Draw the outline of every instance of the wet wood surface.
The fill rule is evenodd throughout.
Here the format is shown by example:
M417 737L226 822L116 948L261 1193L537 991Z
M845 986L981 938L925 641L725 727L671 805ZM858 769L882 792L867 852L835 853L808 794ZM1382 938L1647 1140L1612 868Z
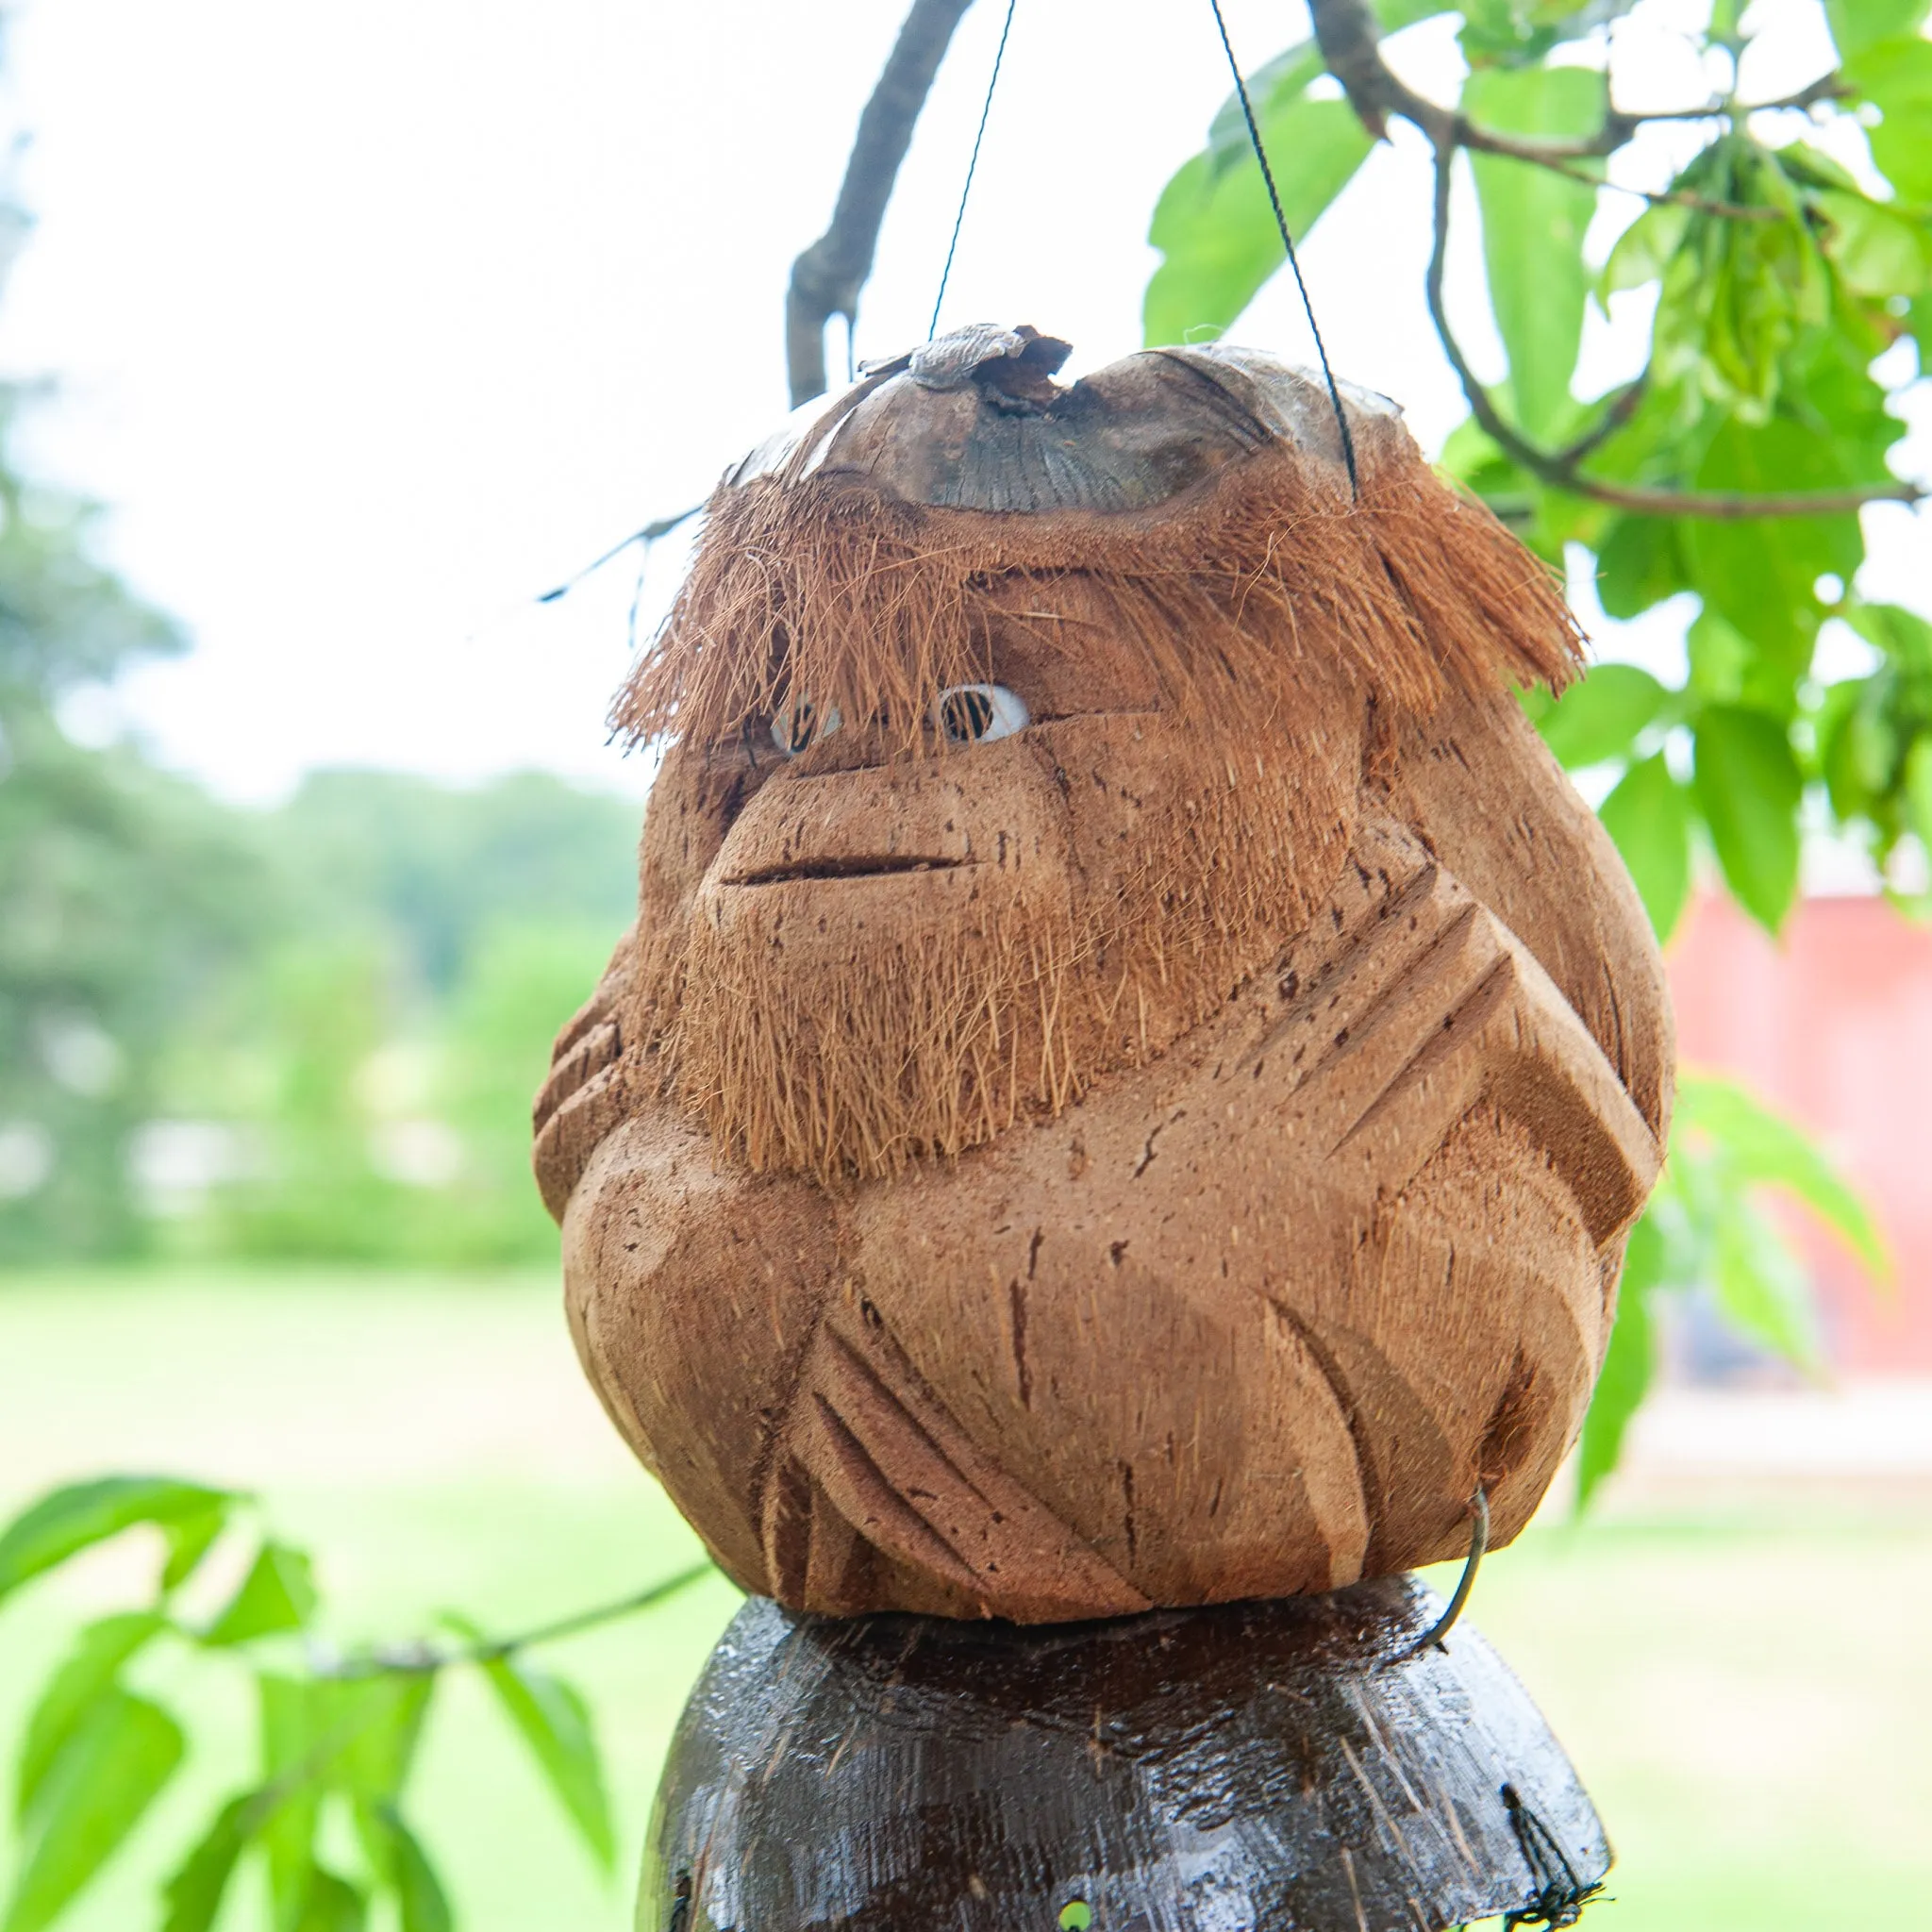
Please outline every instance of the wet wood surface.
M1574 1924L1574 1900L1602 1879L1611 1857L1594 1808L1534 1705L1488 1643L1465 1622L1439 1647L1403 1656L1441 1611L1440 1598L1410 1577L1391 1577L1319 1596L1032 1629L897 1615L839 1620L798 1615L754 1597L721 1640L676 1732L653 1822L639 1907L639 1932L1428 1932L1510 1911L1536 1924Z

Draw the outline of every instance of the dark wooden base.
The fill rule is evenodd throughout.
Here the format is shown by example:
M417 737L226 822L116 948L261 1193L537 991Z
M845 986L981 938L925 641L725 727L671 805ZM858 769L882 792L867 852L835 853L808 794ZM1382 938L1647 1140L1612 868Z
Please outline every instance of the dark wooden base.
M1465 1622L1438 1648L1401 1657L1441 1607L1414 1578L1389 1578L1320 1597L1153 1614L1104 1623L1026 1628L903 1616L834 1620L794 1615L761 1598L748 1601L716 1648L683 1716L660 1787L643 1872L638 1932L1429 1932L1504 1912L1535 1925L1574 1924L1576 1901L1605 1876L1611 1857L1593 1807L1539 1712L1495 1652Z

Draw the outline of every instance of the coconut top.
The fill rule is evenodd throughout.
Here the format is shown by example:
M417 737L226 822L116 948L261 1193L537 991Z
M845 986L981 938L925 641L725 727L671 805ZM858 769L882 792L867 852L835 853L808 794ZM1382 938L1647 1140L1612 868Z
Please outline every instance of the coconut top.
M1225 346L1142 350L1064 388L1054 379L1070 348L1033 328L958 330L874 369L838 397L817 399L721 478L678 602L620 691L610 722L630 741L676 738L719 743L774 717L799 692L847 719L891 720L899 753L919 756L938 692L986 678L1003 610L1038 623L1093 623L1144 670L1164 705L1239 739L1261 719L1291 720L1313 681L1341 675L1389 710L1428 711L1448 692L1564 681L1576 668L1580 639L1550 572L1481 506L1435 475L1387 398L1352 387L1343 393L1359 489L1353 489L1333 405L1324 381L1264 352Z
M1220 345L1141 350L1065 387L1054 380L1072 345L1031 328L978 324L956 330L866 370L860 380L835 396L813 399L724 475L727 490L769 477L790 486L810 477L858 484L908 504L995 512L1130 511L1157 507L1199 484L1233 460L1284 445L1344 493L1349 483L1332 402L1321 377L1259 350ZM1372 391L1340 384L1353 432L1359 441L1370 423L1400 417L1396 405Z

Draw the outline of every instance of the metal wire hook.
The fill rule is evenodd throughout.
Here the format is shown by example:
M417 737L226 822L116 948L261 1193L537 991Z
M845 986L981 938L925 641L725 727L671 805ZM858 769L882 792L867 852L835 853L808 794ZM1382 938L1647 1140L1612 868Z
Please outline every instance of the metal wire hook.
M1403 1662L1442 1642L1462 1614L1471 1593L1489 1541L1490 1513L1486 1488L1478 1483L1470 1505L1473 1520L1470 1548L1460 1578L1441 1616L1425 1633L1389 1660L1390 1665Z

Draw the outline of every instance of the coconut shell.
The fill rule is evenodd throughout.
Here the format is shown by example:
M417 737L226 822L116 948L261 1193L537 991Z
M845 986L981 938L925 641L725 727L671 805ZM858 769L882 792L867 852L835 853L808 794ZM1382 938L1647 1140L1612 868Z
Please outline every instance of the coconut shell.
M1031 1632L911 1618L815 1620L755 1599L739 1613L700 1677L672 1743L646 1847L637 1922L641 1932L994 1932L1082 1925L1141 1932L1216 1932L1231 1926L1428 1932L1517 1911L1531 1924L1567 1924L1607 1874L1611 1857L1594 1809L1538 1710L1491 1649L1465 1621L1441 1647L1412 1648L1441 1603L1414 1579L1386 1579L1320 1599L1179 1611Z
M1238 350L1149 351L1060 391L1045 338L991 330L941 341L798 422L725 478L681 601L619 701L619 724L668 745L644 827L640 917L590 1005L564 1031L538 1110L538 1177L564 1228L567 1301L582 1361L614 1421L739 1583L798 1609L1061 1621L1325 1590L1460 1554L1478 1481L1502 1543L1526 1522L1577 1431L1607 1339L1624 1236L1657 1175L1673 1054L1659 958L1617 854L1524 720L1509 686L1569 674L1576 639L1548 575L1489 515L1431 475L1389 404L1348 391L1361 492L1351 493L1325 393L1303 375ZM952 747L935 723L940 691L979 681L1020 694L1028 722L998 741ZM806 700L841 727L787 757L772 734Z

